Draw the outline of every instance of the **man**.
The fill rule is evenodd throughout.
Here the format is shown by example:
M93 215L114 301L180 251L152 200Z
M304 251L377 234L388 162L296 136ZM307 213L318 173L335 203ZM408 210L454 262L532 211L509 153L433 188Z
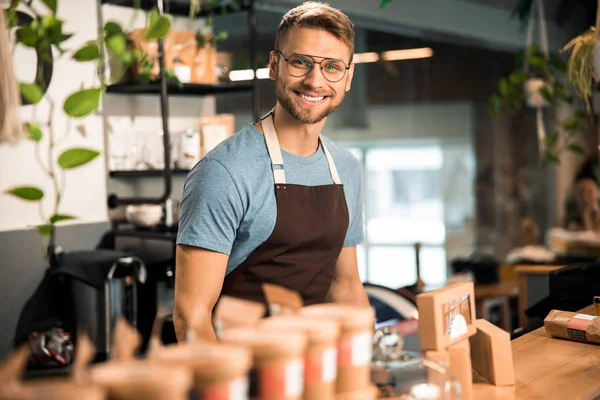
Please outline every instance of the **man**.
M211 313L221 294L257 301L264 301L261 283L272 283L300 292L306 305L332 301L367 306L369 302L358 275L356 247L363 239L362 216L362 189L360 165L351 154L320 135L328 115L338 108L351 85L353 73L354 26L342 12L320 3L307 2L289 11L283 18L276 33L275 49L270 53L269 76L276 84L277 104L260 122L247 127L219 145L197 164L187 177L182 199L177 252L174 322L178 340L184 339L191 316L199 310ZM204 339L215 340L215 333L208 319L200 331Z

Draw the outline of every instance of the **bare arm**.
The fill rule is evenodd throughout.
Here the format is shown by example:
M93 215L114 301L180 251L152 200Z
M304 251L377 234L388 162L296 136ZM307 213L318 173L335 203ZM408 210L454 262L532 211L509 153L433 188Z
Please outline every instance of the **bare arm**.
M198 339L216 342L216 338L211 321L212 311L220 295L225 275L228 259L228 255L196 247L178 245L176 252L175 304L173 319L177 340L181 343L185 340L190 320L198 311L207 313L198 332Z
M369 301L359 276L356 250L355 246L343 248L338 258L336 266L335 276L329 292L329 297L331 301L349 304L353 305L370 307Z

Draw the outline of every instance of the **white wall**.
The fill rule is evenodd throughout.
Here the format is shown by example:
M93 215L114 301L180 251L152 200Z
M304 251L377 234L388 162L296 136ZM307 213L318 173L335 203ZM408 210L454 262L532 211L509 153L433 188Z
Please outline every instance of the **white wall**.
M56 158L62 150L72 147L85 147L99 151L103 154L88 165L66 172L66 188L60 212L79 217L74 223L87 223L107 220L106 195L106 150L104 137L114 132L161 130L159 99L153 96L127 96L107 95L99 113L77 121L69 126L61 105L67 96L83 87L92 87L98 83L94 78L94 66L90 63L75 63L66 56L54 63L54 71L48 94L57 103L52 119L58 138L68 132L68 138L60 145ZM43 203L47 214L51 214L52 185L47 176L43 174L35 161L35 145L29 141L24 141L14 146L0 146L0 193L15 186L30 185L41 187L47 193ZM58 17L65 20L64 31L76 33L65 45L70 50L76 50L87 41L95 38L97 30L96 0L59 0ZM8 195L0 194L0 231L22 229L42 222L35 204L25 202ZM214 98L175 98L170 101L171 118L169 122L172 133L196 125L200 115L214 113ZM139 11L132 17L132 11L122 7L103 6L103 21L116 20L126 27L144 26L145 14ZM19 46L15 51L14 60L19 81L33 82L35 56L32 51ZM23 121L36 121L35 116L46 119L49 110L49 101L45 98L36 106L22 107ZM178 18L174 20L174 29L196 29L202 26L201 22ZM47 162L48 133L44 131L45 136L40 145L42 159ZM80 123L85 127L85 138L74 128ZM112 189L132 190L128 184L116 185ZM156 195L161 194L158 188Z

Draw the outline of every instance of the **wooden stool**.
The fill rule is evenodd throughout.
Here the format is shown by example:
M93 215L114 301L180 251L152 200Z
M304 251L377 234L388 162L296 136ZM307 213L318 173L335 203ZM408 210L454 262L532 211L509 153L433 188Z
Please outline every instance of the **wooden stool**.
M496 284L476 285L475 290L476 314L478 318L490 320L490 313L492 308L498 307L500 312L500 327L506 331L511 332L511 321L510 298L518 296L519 292L518 284L515 282L501 282Z

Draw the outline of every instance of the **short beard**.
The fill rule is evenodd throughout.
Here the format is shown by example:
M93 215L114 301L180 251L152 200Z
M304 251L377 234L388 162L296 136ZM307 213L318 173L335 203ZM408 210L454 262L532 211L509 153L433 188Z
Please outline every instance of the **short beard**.
M276 96L279 103L294 119L304 124L315 124L320 122L335 111L341 103L342 98L337 104L333 104L316 117L312 118L302 112L295 104L292 98L293 94L291 92L297 91L293 88L289 88L287 92L278 81L276 83Z

